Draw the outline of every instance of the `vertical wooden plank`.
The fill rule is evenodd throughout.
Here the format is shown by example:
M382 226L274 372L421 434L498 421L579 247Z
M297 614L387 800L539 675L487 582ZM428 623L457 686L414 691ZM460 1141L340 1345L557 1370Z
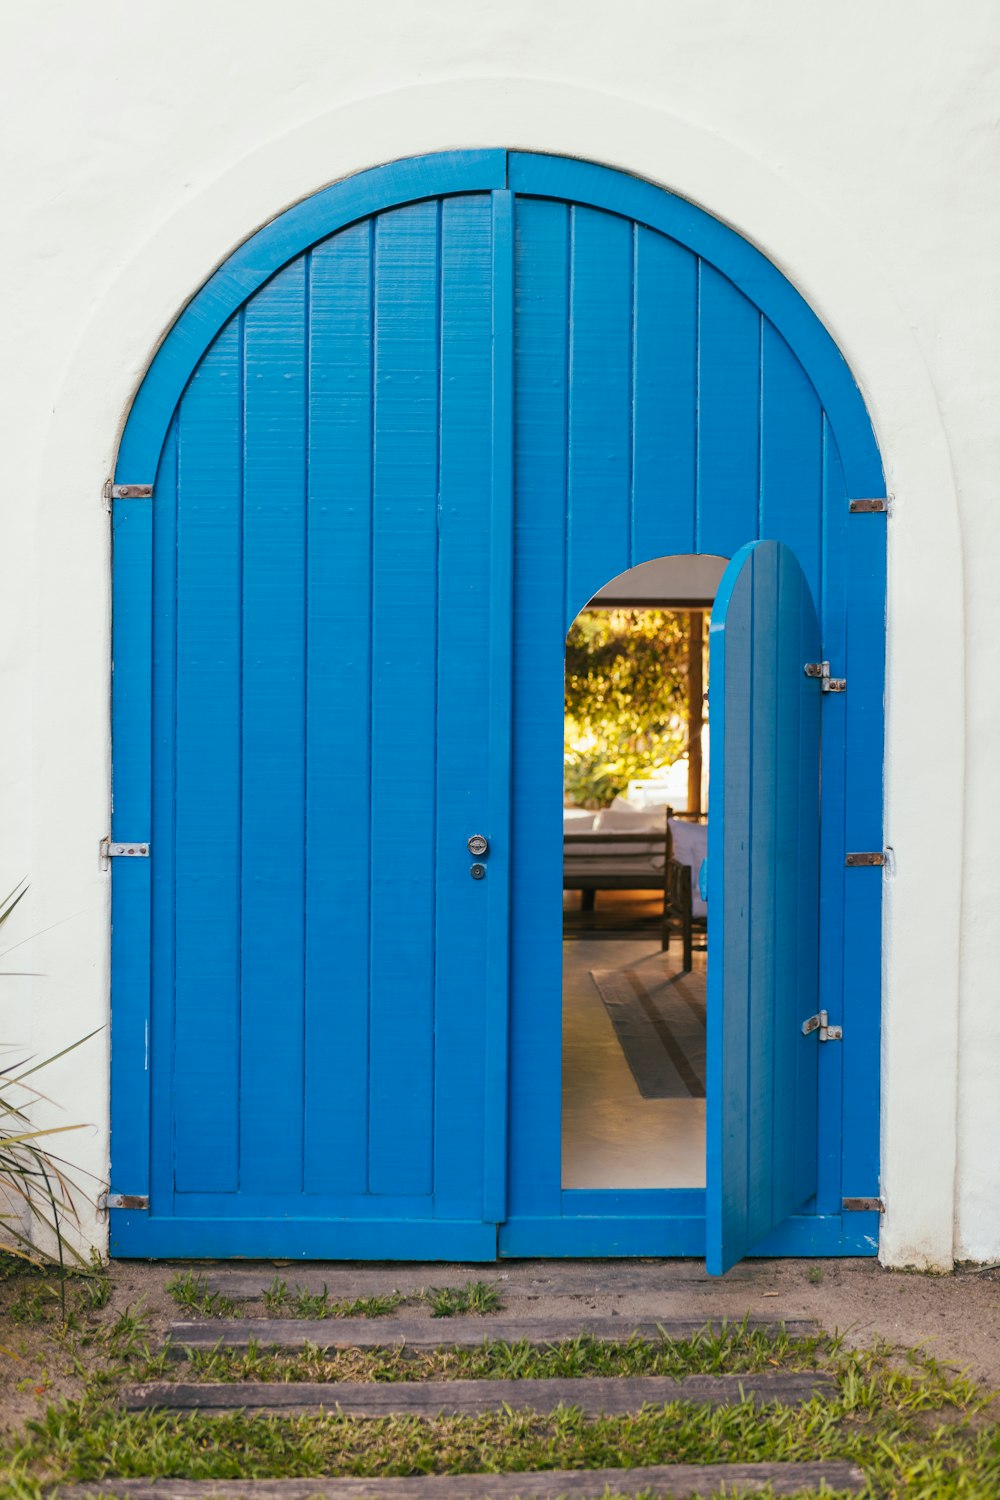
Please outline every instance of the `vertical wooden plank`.
M690 251L652 230L637 225L635 233L634 288L632 515L631 565L665 555L689 553L695 551L697 308L698 260Z
M819 1007L827 1010L832 1021L842 1024L845 993L844 887L848 873L845 869L846 761L846 722L848 694L826 694L821 716L822 768L822 813L820 835ZM847 491L836 443L824 417L822 518L823 560L821 657L829 659L834 676L846 676L848 563L847 544ZM828 1046L820 1049L821 1108L817 1212L840 1213L842 1193L844 1047Z
M487 195L448 199L441 204L441 376L438 585L436 858L434 1060L434 1212L439 1219L481 1218L483 1197L484 1041L494 976L488 937L488 908L502 888L504 840L489 800L491 735L500 722L510 732L504 704L492 696L488 671L493 607L491 596L491 202ZM468 838L478 832L490 838L486 880L471 880ZM509 618L496 624L509 629Z
M795 929L776 941L776 982L791 998L797 988L802 1019L820 1008L818 993L818 905L790 883L798 880L799 862L810 869L818 859L818 830L808 819L799 827L790 820L812 806L816 790L810 783L819 754L807 741L818 731L817 688L801 675L801 664L824 656L821 642L812 635L813 598L823 600L823 415L815 390L787 343L767 319L762 320L761 389L761 534L788 544L805 576L808 599L791 598L790 580L782 595L779 649L798 654L798 695L787 707L797 715L779 729L779 751L794 749L795 758L783 776L777 811L782 824L799 842L798 856L792 868L779 857L776 868L781 889L775 916L780 924L797 912ZM780 1219L816 1192L818 1050L813 1037L805 1039L797 1028L776 1036L775 1075L797 1081L782 1098L797 1103L797 1124L791 1136L776 1132L774 1171L775 1215ZM825 1150L835 1149L839 1128L832 1127ZM794 682L795 665L790 662L785 670ZM803 714L803 691L812 710ZM830 698L823 715L834 707Z
M372 661L372 867L369 1191L426 1194L432 1192L434 847L435 809L427 791L435 785L438 418L438 204L426 201L381 215L375 223L375 414Z
M772 649L775 663L774 784L774 822L772 844L774 903L771 957L773 972L773 1020L770 1068L773 1079L773 1124L769 1146L770 1222L777 1222L786 1215L785 1202L791 1202L794 1182L796 1106L794 1082L796 1075L796 1040L800 1033L801 1009L809 1000L799 994L797 926L800 918L801 873L799 863L801 690L812 685L802 670L800 574L787 553L778 553L775 604L775 635ZM818 749L813 764L819 766Z
M370 646L372 354L371 277L373 222L367 219L337 234L312 251L309 302L309 359L306 671L306 767L305 1098L304 1181L307 1192L364 1193L367 1183L370 765L371 658Z
M245 1193L298 1194L302 1185L304 732L304 556L307 258L287 267L251 300L245 310L245 385L243 595L242 975L240 1184Z
M172 1150L174 1097L173 1075L174 1057L175 931L176 890L175 869L175 775L178 422L175 415L165 444L157 475L152 513L153 533L152 628L153 685L152 708L152 845L155 855L152 865L152 960L151 969L150 1074L152 1103L151 1200L157 1213L169 1213L174 1187Z
M759 397L761 313L734 286L707 263L700 264L698 382L698 479L696 551L730 557L759 531Z
M709 963L706 1234L708 1270L719 1275L793 1212L800 1210L815 1190L817 1146L816 1090L818 1034L802 1037L801 1025L813 1012L818 993L817 930L819 899L820 694L818 681L801 670L819 648L818 622L808 585L793 553L783 544L764 540L740 550L723 576L712 617L712 680L723 685L712 709L713 814L709 828ZM811 1156L811 1177L800 1169Z
M779 685L777 678L778 615L778 553L775 547L761 546L752 557L750 728L750 888L748 989L747 1188L747 1244L752 1245L771 1228L773 1146L775 1131L775 1090L779 1086L774 1074L775 1029L781 1018L775 1015L776 972L774 951L776 903L779 892L776 846Z
M879 851L884 847L883 798L886 561L887 517L881 514L847 516L848 585L846 619L846 802L845 831L847 851ZM844 872L844 950L850 957L849 979L843 998L844 1049L843 1196L871 1196L878 1192L879 1169L880 1017L883 870L878 867L856 867ZM863 1111L850 1106L858 1099L871 1100L871 1107Z
M114 753L112 838L122 841L151 840L151 741L152 676L151 609L153 500L113 501L114 608L112 626L113 691L112 718ZM149 1189L150 1098L149 1073L151 858L120 858L112 863L112 1073L111 1078L112 1184L115 1191L146 1194Z
M234 1192L238 1185L240 840L242 337L242 319L237 317L223 330L198 367L180 409L177 530L176 963L174 1110L175 1183L178 1191Z
M818 1135L816 1105L818 1061L816 1037L803 1037L800 1025L818 1009L819 731L822 695L817 682L804 676L803 663L817 659L820 648L815 610L806 579L791 554L783 551L780 563L776 649L778 681L775 874L774 967L776 1025L773 1058L775 1122L772 1162L772 1221L778 1224L815 1194Z
M823 415L817 394L796 357L769 321L763 318L761 360L761 536L785 542L795 554L818 604L822 598L821 555L822 527Z
M626 220L589 209L571 206L569 402L567 529L567 630L576 614L603 585L630 566L631 416L632 225Z
M795 932L788 942L789 961L783 972L794 979L794 990L789 984L784 1012L794 1021L785 1034L785 1049L776 1058L775 1077L795 1079L794 1151L783 1150L776 1172L776 1222L793 1211L800 1211L816 1196L819 1179L820 1142L832 1122L819 1120L819 1077L827 1053L839 1049L819 1045L814 1034L802 1035L801 1023L824 1007L820 991L821 956L820 933L822 867L820 841L823 814L821 798L826 779L821 747L824 718L830 711L832 695L824 695L815 679L806 678L801 665L824 657L817 613L805 574L798 573L799 620L797 632L790 615L782 636L782 648L795 650L798 658L788 663L789 673L798 673L798 733L787 737L798 753L797 797L791 768L788 777L788 797L795 805L797 848L795 858L796 902L780 909L780 921L795 920Z
M514 566L513 508L514 420L513 332L514 318L514 197L509 191L492 194L492 425L491 474L489 698L490 713L489 776L489 824L494 847L489 869L487 950L489 985L486 1022L485 1145L483 1218L498 1223L507 1217L507 1186L510 1009L512 762Z
M687 753L688 757L687 794L687 811L701 813L703 772L702 739L704 719L704 613L701 609L687 612L687 695L688 701L687 724Z
M511 1120L509 1215L559 1214L561 1157L562 801L563 688L566 623L563 578L567 416L568 208L561 203L518 199L515 226L515 561L513 762L515 794L512 807Z
M752 635L753 553L746 548L734 558L719 587L710 625L710 680L714 686L710 718L712 784L708 871L709 938L707 1028L707 1118L706 1262L710 1274L721 1274L745 1252L748 1209L747 1176L748 1122L747 1110L750 887L752 752L748 733L752 709Z

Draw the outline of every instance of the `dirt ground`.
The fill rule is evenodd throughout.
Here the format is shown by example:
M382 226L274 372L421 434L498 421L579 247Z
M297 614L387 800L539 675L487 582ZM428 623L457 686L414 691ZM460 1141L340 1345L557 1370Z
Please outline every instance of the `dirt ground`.
M73 1396L79 1389L80 1375L73 1356L87 1362L87 1347L78 1334L108 1326L127 1309L146 1318L155 1345L179 1310L167 1290L169 1281L188 1269L212 1288L239 1300L239 1312L260 1311L260 1294L278 1275L291 1287L328 1288L332 1299L461 1284L476 1278L498 1285L507 1315L572 1318L575 1311L629 1318L686 1317L737 1320L747 1313L770 1318L811 1317L859 1347L880 1337L897 1345L920 1346L947 1364L966 1370L983 1387L1000 1391L1000 1270L976 1269L940 1276L888 1271L865 1260L760 1260L743 1262L720 1281L708 1277L699 1261L510 1261L494 1265L295 1263L282 1262L178 1263L119 1261L109 1266L110 1294L106 1307L80 1316L77 1336L63 1339L56 1316L25 1316L24 1295L38 1289L38 1280L10 1279L0 1286L0 1427L15 1427L60 1395ZM429 1310L409 1307L396 1316L429 1316Z

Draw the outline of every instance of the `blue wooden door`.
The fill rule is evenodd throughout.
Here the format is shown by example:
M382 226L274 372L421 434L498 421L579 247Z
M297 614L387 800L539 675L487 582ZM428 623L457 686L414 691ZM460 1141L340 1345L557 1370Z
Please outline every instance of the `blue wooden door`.
M510 210L503 191L414 202L349 225L282 267L224 326L197 365L174 414L156 477L152 551L152 934L150 1214L117 1217L118 1253L493 1257L502 1202L503 1099L506 1052L506 892L509 711ZM488 838L484 879L472 878L471 836ZM116 531L124 562L132 512L118 509Z
M186 306L158 351L131 407L114 472L114 840L151 842L151 859L114 862L112 951L112 1201L113 1254L491 1257L501 1254L703 1254L707 1227L704 1190L563 1191L560 1160L562 783L564 640L575 613L615 574L658 555L699 552L728 556L761 534L792 547L819 608L828 653L852 687L823 713L821 1002L843 1015L852 1046L823 1049L823 1141L815 1203L764 1242L766 1253L874 1253L877 1217L841 1213L842 1199L877 1192L880 940L877 870L845 871L844 850L880 847L885 521L868 506L850 517L849 498L885 494L879 455L863 400L833 340L779 271L725 225L653 185L582 161L486 149L406 159L336 183L277 217L232 254ZM487 836L484 879L473 881L467 839Z
M744 547L731 561L721 582L711 620L710 653L711 813L709 823L709 905L706 1260L710 1273L720 1275L816 1195L818 1172L818 1026L802 1031L819 1010L820 740L821 681L806 674L804 665L820 661L820 630L808 582L792 550L767 539Z

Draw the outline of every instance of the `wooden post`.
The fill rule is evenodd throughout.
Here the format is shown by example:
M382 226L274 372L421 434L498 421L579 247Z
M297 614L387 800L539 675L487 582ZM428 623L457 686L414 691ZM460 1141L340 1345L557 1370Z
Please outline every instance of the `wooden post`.
M702 748L704 669L703 627L704 611L695 610L688 613L688 785L687 811L700 814L702 810Z

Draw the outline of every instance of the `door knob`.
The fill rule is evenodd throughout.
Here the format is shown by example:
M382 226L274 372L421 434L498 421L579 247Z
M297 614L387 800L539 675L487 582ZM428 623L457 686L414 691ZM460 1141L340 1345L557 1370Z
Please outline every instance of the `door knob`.
M467 846L470 853L477 857L481 856L487 853L489 848L488 840L481 834L475 834L470 837L467 842Z

